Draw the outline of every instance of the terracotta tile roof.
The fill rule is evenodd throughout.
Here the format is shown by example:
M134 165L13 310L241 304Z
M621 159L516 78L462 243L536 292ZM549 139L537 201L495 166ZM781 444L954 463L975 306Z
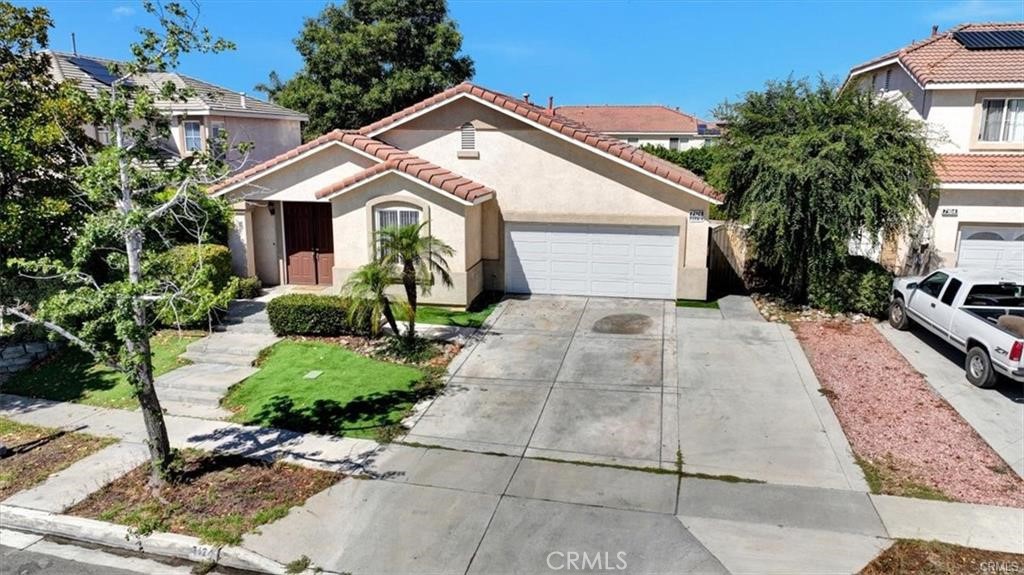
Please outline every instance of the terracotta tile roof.
M960 31L991 31L1024 30L1024 22L1010 23L966 24L958 26L946 32L912 44L863 64L853 67L851 75L868 67L893 58L898 58L921 85L936 83L979 83L1024 82L1024 49L1004 49L968 50L954 38L954 33Z
M495 193L491 189L417 157L410 153L364 135L349 131L335 130L318 138L246 170L208 190L212 193L246 180L280 164L330 142L339 142L371 155L382 161L338 183L315 192L316 197L321 198L339 191L367 178L391 169L397 170L408 174L464 200L473 201L485 195Z
M321 199L331 196L367 179L391 170L402 172L464 200L471 202L494 193L493 189L454 173L407 152L362 135L346 132L343 137L344 142L374 155L384 161L315 192L315 197Z
M593 130L607 134L624 133L648 133L693 134L697 133L700 121L693 116L662 105L583 105L579 106L559 106L555 108L555 113L583 124Z
M594 131L578 122L529 103L467 82L457 85L387 117L361 128L358 132L369 135L383 129L401 120L461 94L468 94L540 124L610 155L631 163L650 173L690 189L698 194L720 202L724 197L693 173L679 166L655 157L616 139Z
M1024 184L1024 154L940 154L936 168L936 172L941 183L982 183L1005 184Z

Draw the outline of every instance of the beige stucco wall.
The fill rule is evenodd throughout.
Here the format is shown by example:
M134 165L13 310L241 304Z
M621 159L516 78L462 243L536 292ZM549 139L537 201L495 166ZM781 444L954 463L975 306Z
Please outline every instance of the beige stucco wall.
M331 199L333 219L335 259L333 278L335 289L340 289L354 270L370 261L373 256L373 208L401 204L419 208L425 220L429 221L428 232L451 246L456 253L448 260L454 285L450 288L435 284L429 295L421 295L423 302L463 306L468 305L482 290L482 277L479 262L479 238L480 206L465 206L405 177L391 173ZM403 294L402 290L395 286L395 294Z
M529 124L469 100L460 100L383 134L379 138L490 187L496 190L496 206L483 208L482 254L485 259L485 286L489 289L503 289L504 221L528 221L673 226L681 229L677 297L706 298L707 222L701 221L689 222L691 210L699 210L706 215L709 204L703 199L656 180L647 174L616 163L587 147L581 147L535 128ZM471 120L476 127L477 159L457 159L460 142L459 126Z
M281 154L301 144L301 123L297 120L250 117L207 115L198 116L178 116L173 119L170 130L173 144L182 154L186 153L184 142L184 121L195 121L200 123L200 135L205 146L211 134L211 126L215 123L223 124L228 133L228 145L233 148L243 142L252 142L252 148L245 157L234 151L229 152L226 159L233 171L242 170Z
M938 207L933 219L933 237L935 244L936 255L941 259L942 265L950 266L955 265L960 230L963 226L1011 224L1020 225L1024 224L1024 188L1017 190L976 190L944 189L941 194ZM942 215L942 209L955 209L957 213L956 217Z
M330 145L315 153L257 178L245 186L228 194L233 199L292 201L326 201L315 198L315 192L327 186L333 184L374 164L375 161L338 145Z

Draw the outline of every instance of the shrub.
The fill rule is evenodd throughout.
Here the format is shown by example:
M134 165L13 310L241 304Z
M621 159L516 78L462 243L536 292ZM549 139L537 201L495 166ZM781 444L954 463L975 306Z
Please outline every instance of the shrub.
M258 277L238 277L233 280L235 288L235 298L242 299L252 299L260 297L262 284Z
M219 310L223 310L234 296L235 290L231 268L231 254L227 247L214 244L189 244L174 247L156 257L153 263L157 275L162 281L171 283L184 292L184 297L161 302L157 307L157 318L163 324L185 327L205 324Z
M366 334L369 329L369 316L353 318L350 322L348 311L348 300L340 296L329 296L309 294L287 294L271 300L267 307L268 318L272 329L279 336L294 335L336 336L346 334Z
M842 312L859 313L879 317L885 315L889 302L893 276L879 264L863 257L852 256L847 258L843 269L830 273L820 273L811 278L809 286L809 297L811 304L832 312Z

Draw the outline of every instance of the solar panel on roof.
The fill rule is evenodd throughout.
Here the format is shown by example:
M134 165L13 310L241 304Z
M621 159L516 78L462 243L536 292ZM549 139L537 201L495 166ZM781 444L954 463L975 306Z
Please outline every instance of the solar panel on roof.
M1024 49L1024 29L1020 30L982 31L963 31L953 32L954 39L970 50L1020 49Z
M102 62L80 57L73 57L68 59L75 65L84 71L95 80L107 85L111 85L117 78L111 74L106 65Z

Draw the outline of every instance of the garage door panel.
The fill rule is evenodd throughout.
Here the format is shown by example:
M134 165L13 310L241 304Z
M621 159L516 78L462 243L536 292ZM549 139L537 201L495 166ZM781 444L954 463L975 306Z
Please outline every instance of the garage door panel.
M971 269L989 269L1024 273L1024 241L1017 239L1024 235L1024 226L1005 225L985 226L968 226L961 227L956 266Z
M513 293L539 293L673 299L675 295L676 261L678 250L678 228L664 227L546 224L516 224L508 224L506 239L506 289Z

